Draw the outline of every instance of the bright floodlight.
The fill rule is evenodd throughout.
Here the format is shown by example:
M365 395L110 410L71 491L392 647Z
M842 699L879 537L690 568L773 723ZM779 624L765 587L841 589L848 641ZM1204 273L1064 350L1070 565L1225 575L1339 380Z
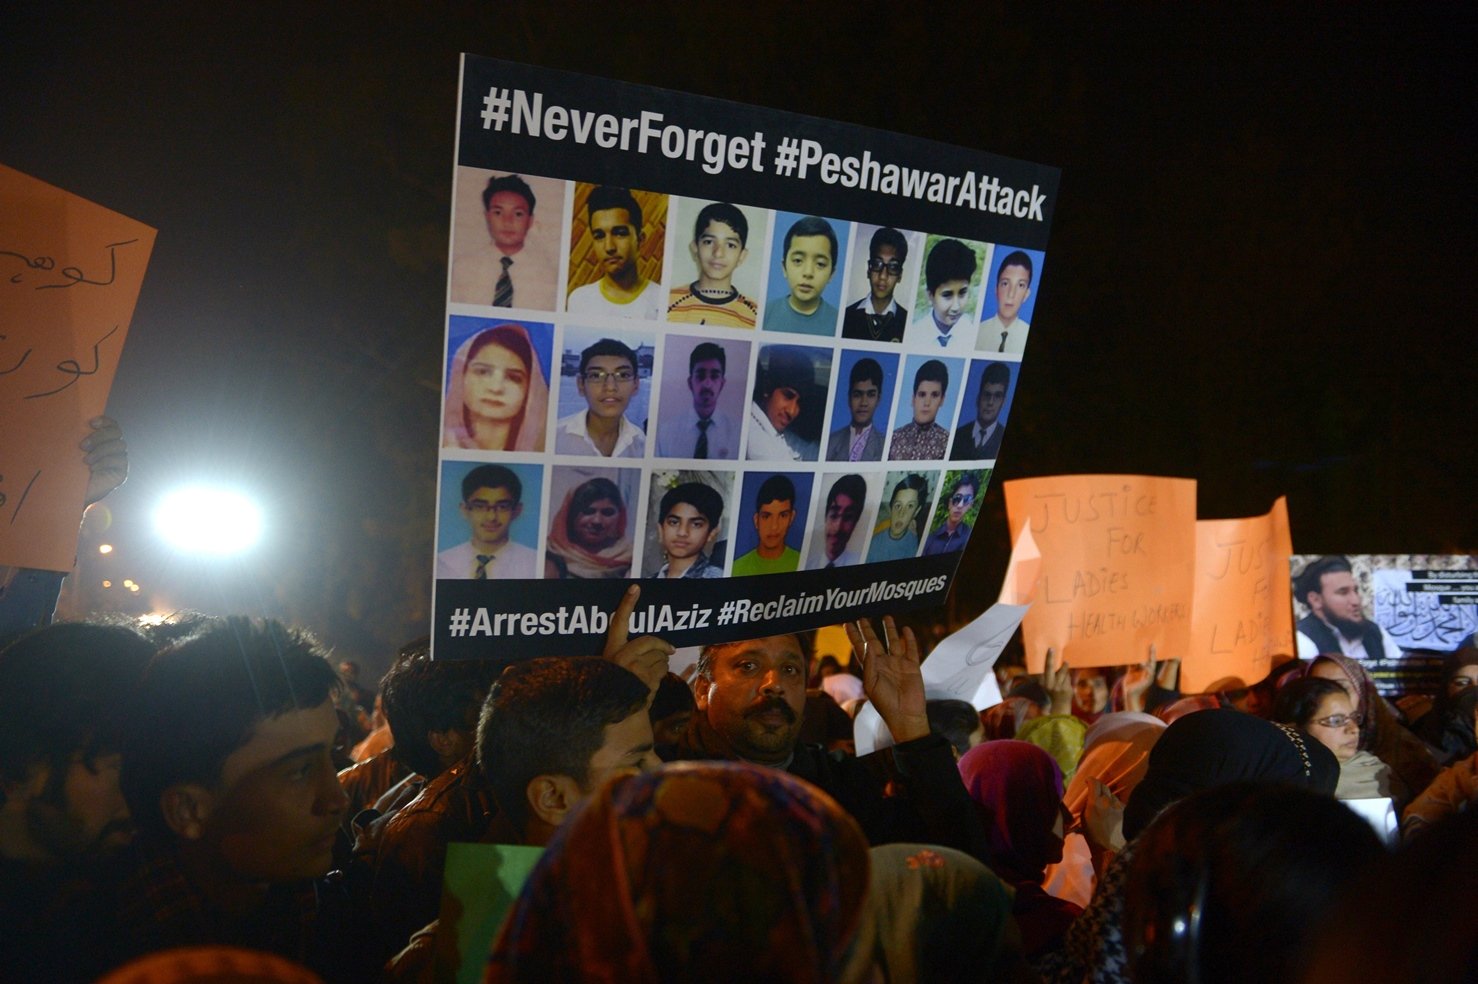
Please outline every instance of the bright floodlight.
M241 493L230 489L195 486L178 490L165 497L154 512L154 524L159 535L177 551L216 556L224 556L243 552L254 546L261 537L263 526L262 512L256 503Z

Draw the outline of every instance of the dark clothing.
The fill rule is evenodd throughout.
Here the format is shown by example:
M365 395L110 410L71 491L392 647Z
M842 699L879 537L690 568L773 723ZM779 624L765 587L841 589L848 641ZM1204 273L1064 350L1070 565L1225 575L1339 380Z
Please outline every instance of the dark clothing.
M398 761L391 750L387 750L340 771L337 778L349 799L349 805L345 812L345 828L348 832L353 819L364 809L376 805L380 797L411 774L410 770Z
M901 343L908 316L908 311L896 303L892 311L881 316L872 314L871 295L845 308L842 331L843 338Z
M64 578L66 573L22 568L0 567L0 645L28 631L51 623Z
M971 801L960 778L950 744L943 737L930 734L860 758L840 752L828 752L819 745L797 744L786 772L814 784L832 796L856 820L872 845L900 842L929 843L956 848L983 860L985 856L984 838ZM723 738L709 726L706 716L699 711L678 743L674 760L740 760ZM894 785L893 796L888 791L890 780Z
M1314 642L1320 654L1342 654L1343 650L1333 629L1315 615L1309 615L1297 622L1297 630ZM1377 659L1386 657L1385 645L1378 626L1374 622L1366 621L1361 629L1361 638L1367 658Z

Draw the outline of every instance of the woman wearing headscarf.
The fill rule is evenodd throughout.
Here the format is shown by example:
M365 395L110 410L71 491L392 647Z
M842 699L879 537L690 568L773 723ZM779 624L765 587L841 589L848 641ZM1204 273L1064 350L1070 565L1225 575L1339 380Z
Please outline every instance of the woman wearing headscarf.
M1340 762L1340 777L1335 796L1342 799L1385 798L1391 795L1390 769L1372 754L1359 749L1359 718L1345 689L1334 681L1315 677L1303 677L1290 682L1279 691L1276 697L1273 716L1275 722L1290 724L1327 746Z
M1130 980L1122 931L1123 901L1126 873L1135 853L1135 838L1163 809L1199 790L1242 781L1286 782L1332 796L1338 780L1338 761L1328 749L1289 726L1280 726L1228 708L1192 713L1168 726L1150 751L1145 776L1131 794L1123 817L1123 836L1128 844L1106 868L1090 905L1068 931L1063 948L1036 965L1048 984L1089 981L1093 984L1126 984Z
M633 553L632 541L627 532L627 505L617 485L608 478L596 477L576 486L568 493L552 521L547 539L546 578L600 579L627 577L631 568Z
M1062 862L1049 868L1045 888L1050 894L1087 906L1098 874L1106 864L1108 857L1123 849L1122 822L1123 805L1148 768L1148 755L1167 725L1152 715L1140 712L1113 712L1104 715L1088 729L1082 756L1063 800L1071 819Z
M1057 764L1065 782L1070 781L1076 770L1083 750L1087 728L1082 719L1074 716L1050 714L1036 717L1020 726L1016 733L1016 739L1034 744L1050 754Z
M510 322L480 331L463 343L455 353L449 375L443 423L443 447L503 451L543 451L548 402L548 386L526 327Z
M998 876L974 857L942 846L899 843L871 848L871 879L867 905L871 912L873 964L887 984L931 984L1007 980L1022 969L1022 941L1011 914L1013 895Z
M1401 724L1396 713L1378 692L1374 681L1361 662L1339 653L1326 653L1316 657L1307 670L1307 676L1332 680L1344 687L1360 720L1359 750L1370 752L1387 765L1392 772L1391 793L1398 814L1434 779L1439 770L1434 754L1420 739Z
M490 954L486 982L631 982L635 984L699 981L851 982L867 964L854 945L865 915L869 847L855 821L819 789L784 773L740 763L703 762L669 765L654 773L617 779L605 786L556 834L515 903Z
M1013 909L1028 957L1039 955L1057 947L1071 922L1083 911L1078 905L1049 896L1042 888L1046 866L1061 860L1065 824L1061 772L1051 755L1031 743L1014 740L1000 740L976 746L960 759L959 768L967 790L977 805L986 835L987 864L1016 891Z

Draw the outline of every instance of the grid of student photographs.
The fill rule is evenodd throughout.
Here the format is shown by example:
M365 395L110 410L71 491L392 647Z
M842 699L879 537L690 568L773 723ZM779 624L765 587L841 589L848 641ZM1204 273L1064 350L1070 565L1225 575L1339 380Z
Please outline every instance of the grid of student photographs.
M1039 251L770 209L460 166L455 175L436 564L438 578L541 578L714 577L781 573L960 551L966 544L1004 437L1045 254Z

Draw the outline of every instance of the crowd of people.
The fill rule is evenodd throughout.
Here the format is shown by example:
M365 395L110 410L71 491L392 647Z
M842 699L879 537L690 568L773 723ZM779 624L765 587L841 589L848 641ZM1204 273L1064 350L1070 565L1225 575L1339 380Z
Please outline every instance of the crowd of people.
M477 954L486 981L1171 981L1474 980L1478 951L1462 917L1472 884L1462 876L1478 835L1478 650L1464 646L1448 657L1443 688L1433 701L1387 702L1360 660L1340 651L1284 660L1261 682L1184 695L1174 658L1072 670L1048 652L1041 673L1028 673L1018 646L995 666L1004 700L989 708L926 699L921 667L929 648L891 616L847 625L850 655L817 659L804 633L708 645L682 676L671 671L672 645L625 630L641 589L626 590L600 656L434 661L425 638L405 645L374 689L306 632L269 619L181 614L156 625L106 618L52 624L28 573L11 571L0 599L0 917L0 977L36 981L215 980L426 981L446 978L435 957L444 947ZM461 841L543 851L492 940L461 939L443 922L448 846ZM865 705L879 714L894 744L870 755L854 754L852 721ZM1340 800L1391 800L1401 825L1389 832ZM123 477L98 454L98 491ZM107 422L95 442L121 454Z

